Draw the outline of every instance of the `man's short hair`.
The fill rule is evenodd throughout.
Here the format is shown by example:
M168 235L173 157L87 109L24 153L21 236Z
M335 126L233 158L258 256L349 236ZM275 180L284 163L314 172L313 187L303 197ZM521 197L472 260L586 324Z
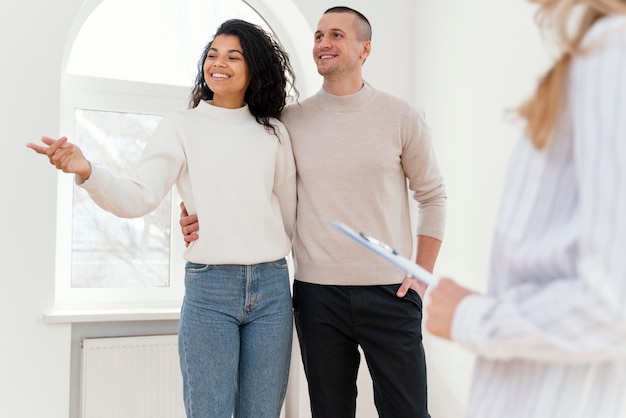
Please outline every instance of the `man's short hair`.
M337 7L332 7L326 10L323 14L332 13L350 13L354 15L358 18L359 24L357 30L359 36L361 41L371 41L372 35L372 30L371 25L368 19L361 13L351 8L344 6L335 6Z

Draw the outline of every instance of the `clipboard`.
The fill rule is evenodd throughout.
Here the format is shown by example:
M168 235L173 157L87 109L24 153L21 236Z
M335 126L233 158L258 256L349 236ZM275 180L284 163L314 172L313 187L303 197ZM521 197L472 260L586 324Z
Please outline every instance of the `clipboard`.
M435 287L440 279L412 261L399 254L389 245L375 238L356 231L344 224L338 221L329 222L330 226L362 246L373 252L405 272L409 275L419 280L430 287Z

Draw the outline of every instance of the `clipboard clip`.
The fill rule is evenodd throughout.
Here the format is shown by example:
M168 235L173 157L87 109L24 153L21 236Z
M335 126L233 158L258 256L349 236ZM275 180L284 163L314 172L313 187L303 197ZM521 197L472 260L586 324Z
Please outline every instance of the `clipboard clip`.
M394 255L398 255L397 251L392 247L384 242L377 239L371 236L366 235L361 232L359 232L359 234L362 238L370 243L375 245L390 253Z
M338 221L328 223L333 228L362 246L376 254L405 272L411 276L421 281L429 286L435 286L438 282L438 278L431 273L412 261L402 256L392 247L384 242L373 237L357 231Z

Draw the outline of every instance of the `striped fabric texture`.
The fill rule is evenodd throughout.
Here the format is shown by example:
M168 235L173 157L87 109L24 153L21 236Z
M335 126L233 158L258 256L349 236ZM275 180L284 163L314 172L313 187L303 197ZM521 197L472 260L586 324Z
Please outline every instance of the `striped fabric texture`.
M467 416L473 418L626 418L626 16L613 16L598 21L586 36L585 44L593 47L590 52L573 60L563 115L550 146L540 152L526 139L522 139L513 153L494 238L488 294L466 297L458 307L453 323L452 338L477 354Z

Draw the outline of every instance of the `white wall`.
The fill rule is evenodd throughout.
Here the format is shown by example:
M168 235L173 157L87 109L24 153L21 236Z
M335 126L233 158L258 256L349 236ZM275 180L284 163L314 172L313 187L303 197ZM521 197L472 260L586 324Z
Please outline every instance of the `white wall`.
M505 124L502 109L516 105L526 94L546 59L539 49L530 8L524 1L504 2L500 0L353 0L341 3L361 10L371 21L374 29L373 52L365 67L365 78L377 88L396 94L425 108L436 140L436 146L449 191L449 215L448 230L437 272L452 274L468 284L483 286L493 218L497 207L501 177L512 141L517 137L518 127ZM72 328L69 324L47 325L42 316L53 308L56 218L56 175L49 165L25 148L24 143L37 140L42 134L59 135L59 98L61 61L69 28L83 1L79 0L5 0L0 3L0 126L5 137L0 175L4 203L0 208L2 250L0 261L0 416L16 418L68 418L76 400L70 401L71 360L72 340L79 334L129 332L129 324L83 325ZM442 418L458 418L463 408L472 358L457 348L426 336L429 364L432 415ZM338 3L327 0L294 0L313 29L321 12ZM361 388L360 416L370 416L370 387ZM157 332L172 328L172 323L148 325Z
M59 71L64 45L66 29L80 4L80 0L66 0L59 2L40 0L25 1L0 1L0 126L2 130L5 160L0 166L0 177L3 203L0 207L0 238L2 245L0 272L0 371L0 416L23 418L68 418L69 392L70 325L49 326L43 323L42 313L52 308L54 288L56 176L47 166L28 152L24 145L28 141L37 140L43 133L57 134L59 121Z

